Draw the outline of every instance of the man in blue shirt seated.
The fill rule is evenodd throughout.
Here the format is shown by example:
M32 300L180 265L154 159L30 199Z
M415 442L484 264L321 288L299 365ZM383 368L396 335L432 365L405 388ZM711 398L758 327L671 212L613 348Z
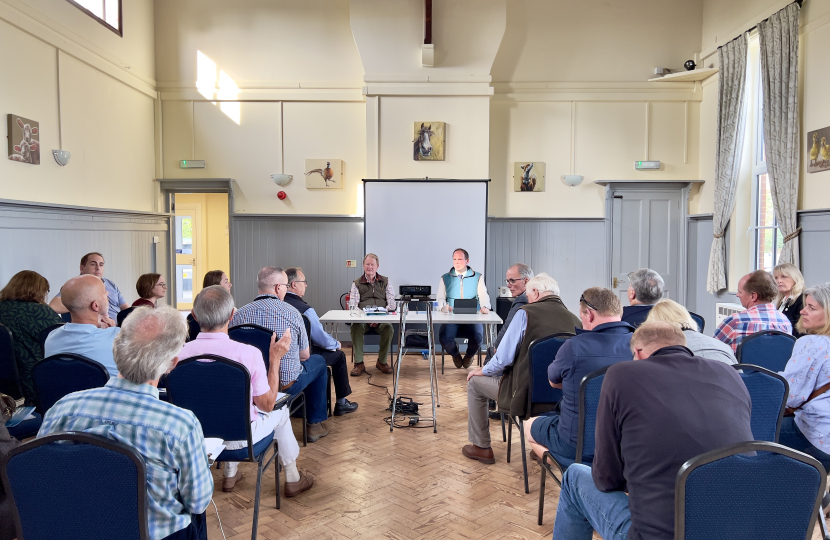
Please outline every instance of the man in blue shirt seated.
M103 277L105 261L102 254L95 252L91 252L82 257L80 263L80 275L93 275L102 280L108 293L108 310L102 323L109 327L116 326L117 315L121 310L131 307L125 300L121 292L114 282L108 279ZM62 301L60 291L52 300L49 305L59 314L67 313L68 307Z
M71 322L51 332L45 341L44 352L46 357L61 353L69 353L78 354L99 362L107 369L111 376L118 376L118 371L113 356L113 341L121 329L114 327L100 328L102 322L108 315L108 293L103 282L94 275L82 275L68 280L61 289L63 304L68 308L72 318Z
M615 363L632 359L630 344L633 328L625 322L621 322L622 308L621 302L614 292L606 288L595 287L585 290L580 299L580 318L583 330L576 329L576 336L567 340L562 346L548 369L548 377L552 387L562 389L563 397L560 403L560 414L530 418L524 425L526 439L531 443L535 456L541 457L547 449L559 460L567 462L575 460L579 414L579 389L581 381L586 375ZM593 456L583 456L583 462L590 463Z
M55 432L78 431L98 435L133 446L143 456L147 470L147 511L149 535L152 540L207 540L207 534L204 513L212 497L214 485L204 446L204 437L200 423L192 412L159 400L158 380L176 364L187 333L187 326L181 315L172 307L139 308L126 319L114 343L114 357L120 376L109 380L105 387L72 393L59 400L46 414L38 436L42 437Z
M285 271L288 279L288 289L283 300L296 309L303 317L307 318L310 324L310 333L308 337L311 343L311 354L323 356L327 366L331 367L335 390L336 400L333 411L333 416L339 416L356 411L359 404L351 402L346 399L352 392L350 386L345 354L341 349L341 343L325 331L315 310L305 302L303 298L308 286L307 280L301 268L289 268Z
M645 322L652 307L661 299L664 289L664 280L658 273L653 270L646 268L631 272L628 276L629 280L628 295L629 305L623 308L622 321L630 324L635 328Z

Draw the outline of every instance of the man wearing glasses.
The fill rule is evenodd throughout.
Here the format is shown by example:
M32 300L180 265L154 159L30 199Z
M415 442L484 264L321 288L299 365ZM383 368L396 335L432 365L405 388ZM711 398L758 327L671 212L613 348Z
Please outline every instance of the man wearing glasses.
M287 268L288 290L284 296L284 301L296 309L309 323L310 333L308 337L311 343L311 352L324 358L327 366L332 367L332 377L335 388L336 401L333 411L333 416L339 416L356 411L359 404L351 402L346 399L352 392L350 386L345 354L341 349L341 343L325 331L316 312L303 298L307 290L308 282L301 268Z
M328 384L328 376L325 359L319 355L310 355L308 338L300 313L294 308L283 300L287 291L288 279L284 269L276 267L265 267L258 272L257 279L258 295L252 302L237 310L231 322L230 328L243 324L255 324L266 328L281 337L288 328L291 333L291 341L288 351L281 359L279 371L280 384L279 391L294 396L301 392L305 393L307 420L307 440L314 442L328 434L328 427L322 422L328 417L326 391Z
M634 328L621 320L623 309L620 300L612 290L599 287L586 289L580 299L580 317L582 329L576 329L576 336L565 341L548 369L548 378L552 387L562 389L563 394L558 415L529 418L524 425L526 438L530 443L534 452L533 458L538 460L548 449L560 463L575 460L579 413L579 389L581 381L588 374L618 362L632 360L630 342ZM591 463L594 455L586 456L582 455L583 463Z
M487 355L485 362L489 362L492 357L496 352L507 330L517 311L523 306L528 304L528 299L526 293L526 285L529 279L533 278L534 274L531 268L527 265L523 263L515 263L506 271L505 283L511 292L513 300L510 310L497 336L493 347L488 348Z

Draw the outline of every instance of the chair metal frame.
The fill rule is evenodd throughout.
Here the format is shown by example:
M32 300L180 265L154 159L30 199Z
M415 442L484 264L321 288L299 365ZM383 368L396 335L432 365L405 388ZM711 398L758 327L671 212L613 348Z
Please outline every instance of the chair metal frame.
M527 409L527 418L523 418L509 414L503 415L508 418L506 439L507 445L506 462L510 464L512 441L512 427L515 424L519 432L522 458L524 485L525 493L529 493L529 487L527 467L527 456L525 438L523 426L525 419L530 418L533 402L533 396L532 392L533 384L533 373L532 354L533 348L537 345L552 339L564 338L568 339L575 336L575 333L565 332L559 332L535 340L529 345L528 350L531 356L528 366L529 376Z
M147 495L146 466L142 455L132 446L94 434L70 431L54 433L43 437L32 440L10 451L0 462L0 478L9 498L10 506L13 510L14 524L19 539L25 538L22 525L15 500L15 494L8 476L8 465L13 458L28 451L44 445L64 441L92 445L127 456L136 465L137 489L138 532L139 540L150 540L147 513Z
M759 372L779 380L784 384L784 394L777 421L775 433L775 440L770 442L778 443L778 441L783 420L788 394L789 396L789 385L787 379L775 372L763 367L751 364L735 364L731 366L738 371L743 370Z
M584 445L585 425L586 415L585 396L588 382L600 376L604 376L606 372L611 366L607 366L584 376L580 383L579 396L579 411L577 443L574 464L581 464ZM547 459L550 458L552 464L556 465L561 475L563 475L567 467L563 468L556 460L550 451L546 451L540 458L541 473L540 482L540 488L538 512L538 523L541 527L543 520L544 500L546 480L546 473L549 473L555 482L561 487L561 481L554 474L553 470L548 464Z
M278 442L273 439L273 453L268 461L265 461L265 457L268 452L268 448L264 449L259 456L254 455L254 444L252 440L250 405L252 403L250 374L245 366L238 362L217 355L207 354L201 354L179 362L171 372L172 374L182 367L201 360L208 360L226 365L244 372L247 382L245 391L246 414L248 418L247 427L247 442L248 458L242 461L257 463L258 467L252 530L252 540L256 539L257 535L261 488L263 472L276 460L279 454ZM281 467L278 462L275 466L276 508L281 510L281 496L279 471ZM171 404L176 405L175 380L171 389L170 379L168 375L168 396ZM226 450L216 458L215 462L232 461L237 460L221 459Z
M288 405L289 409L289 414L292 415L298 410L302 409L302 418L303 446L307 447L307 413L305 403L305 396L304 392L300 392L293 397L289 399ZM229 327L229 338L233 339L230 332L237 329L252 329L267 332L270 340L270 336L275 333L268 329L259 325L251 323L247 323ZM258 347L263 356L266 372L270 369L270 360L268 351L264 351ZM257 347L247 342L238 342Z
M43 391L39 382L40 378L39 374L42 370L47 369L51 363L66 360L70 360L84 364L95 369L100 372L103 377L103 384L86 388L89 389L103 387L111 377L106 368L100 363L92 359L82 355L71 353L60 353L48 357L36 364L32 369L32 375L33 383L38 402L36 411L45 416L46 413L60 398L53 403L47 408L44 408L42 400ZM61 398L68 394L61 395Z
M827 473L822 465L815 458L782 445L764 441L749 441L735 444L699 455L685 462L680 468L676 477L675 492L675 540L683 540L685 536L685 516L686 482L691 473L699 467L730 456L751 452L769 452L783 455L814 467L819 473L821 480L814 507L811 513L812 517L804 540L810 540L814 531L816 519L824 517L820 514L822 498L825 492Z
M19 399L23 397L23 390L20 381L19 371L16 362L16 355L14 349L14 339L13 334L9 328L4 325L0 324L0 348L7 337L8 341L8 348L7 355L2 354L2 350L0 350L0 358L5 357L9 365L8 370L14 379L6 379L13 383L17 393L17 395L11 396L15 399Z
M332 416L333 409L332 400L332 390L333 378L331 366L327 366L327 375L328 379L327 388L327 413L328 417ZM305 314L301 314L303 320L309 343L309 349L311 350L314 346L311 340L311 322Z
M750 362L744 362L742 359L743 349L745 348L745 344L761 337L779 335L784 336L789 339L794 343L798 339L790 334L776 330L769 329L767 330L763 330L754 333L744 338L738 345L736 351L736 358L739 364L744 363L752 365L757 365Z

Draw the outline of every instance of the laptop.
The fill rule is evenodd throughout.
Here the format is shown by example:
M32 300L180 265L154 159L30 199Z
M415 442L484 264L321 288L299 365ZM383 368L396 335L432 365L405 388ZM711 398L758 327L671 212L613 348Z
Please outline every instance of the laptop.
M477 299L473 298L474 299L458 299L454 300L453 308L453 312L457 314L474 314L478 312L477 305Z

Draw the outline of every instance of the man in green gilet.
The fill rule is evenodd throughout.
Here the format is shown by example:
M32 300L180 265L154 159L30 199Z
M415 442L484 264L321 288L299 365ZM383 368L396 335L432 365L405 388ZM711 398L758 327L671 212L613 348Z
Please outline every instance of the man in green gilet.
M352 283L349 299L349 310L356 308L362 309L368 306L373 306L386 308L388 312L394 312L396 308L395 296L389 278L378 274L379 260L377 255L370 253L364 257L363 264L364 274ZM354 367L351 372L351 376L358 376L365 372L363 356L364 335L370 327L380 335L380 341L376 368L387 375L393 372L387 361L387 356L390 350L393 334L393 326L388 323L352 323L350 330L354 352Z

